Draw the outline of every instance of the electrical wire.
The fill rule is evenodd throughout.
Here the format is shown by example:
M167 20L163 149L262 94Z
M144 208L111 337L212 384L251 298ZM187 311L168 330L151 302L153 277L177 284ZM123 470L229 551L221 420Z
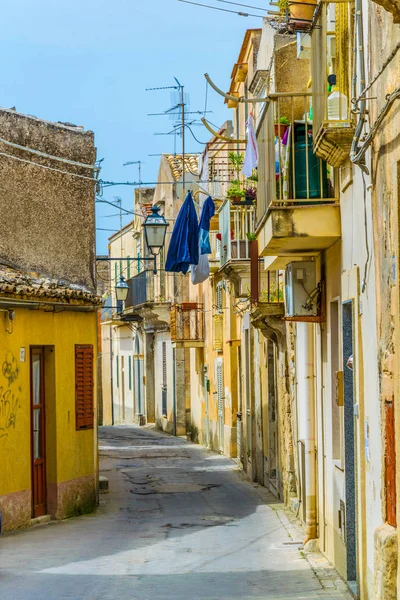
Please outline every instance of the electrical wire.
M365 244L366 246L367 256L364 267L364 274L361 289L362 293L364 293L366 288L367 280L367 272L370 259L370 254L368 236L367 210L367 191L366 186L365 175L363 170L361 170L362 177L363 181L363 193L364 215Z
M88 164L75 161L49 154L43 152L29 147L17 144L0 137L0 142L11 147L28 152L32 153L39 156L53 160L54 160L75 166L94 170L96 172L100 172L100 167L93 165Z
M257 10L264 12L268 12L265 8L255 7L257 6L248 5L231 1L227 0L216 0L214 1L220 2L226 4L234 5Z
M82 179L98 183L102 182L98 179L89 177L66 171L62 171L62 170L44 165L25 159L23 159L14 155L8 154L0 151L0 156L4 156L4 157L13 159L14 160L35 166L48 170L55 172L68 175Z
M359 138L355 133L353 140L350 156L351 162L358 165L367 174L369 174L369 170L364 163L366 151L371 144L379 127L386 116L395 100L400 99L400 86L396 90L387 96L387 101L378 116L374 124L371 128L368 134L363 141L361 148L358 146ZM365 116L361 114L359 124L362 127L366 120Z
M397 44L381 67L380 69L370 82L361 92L357 98L352 100L353 104L357 105L360 100L370 89L390 63L396 55L400 48L400 41Z
M212 6L190 1L188 0L177 0L177 1L194 5L207 8L230 13L238 15L238 16L247 17L251 16L260 18L260 15L235 11Z

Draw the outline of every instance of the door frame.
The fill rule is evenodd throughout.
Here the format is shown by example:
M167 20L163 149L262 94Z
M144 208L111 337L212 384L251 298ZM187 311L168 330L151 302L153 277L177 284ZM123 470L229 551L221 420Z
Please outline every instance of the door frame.
M30 458L31 468L31 512L32 518L40 517L45 515L47 511L47 474L46 437L46 419L45 374L45 346L30 346L29 362L30 374L30 426L31 448ZM40 392L41 406L41 450L43 458L43 497L44 499L43 508L36 513L34 504L35 496L34 449L34 419L33 414L34 408L33 399L33 355L41 355L40 380Z

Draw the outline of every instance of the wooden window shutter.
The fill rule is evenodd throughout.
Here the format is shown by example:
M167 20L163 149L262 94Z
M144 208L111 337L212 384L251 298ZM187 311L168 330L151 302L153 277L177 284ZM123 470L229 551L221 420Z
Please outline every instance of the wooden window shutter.
M76 421L76 430L86 429L90 429L94 427L94 392L93 355L93 345L75 345L75 388L76 392L75 399Z
M129 366L129 390L132 390L132 357L130 354L128 358Z

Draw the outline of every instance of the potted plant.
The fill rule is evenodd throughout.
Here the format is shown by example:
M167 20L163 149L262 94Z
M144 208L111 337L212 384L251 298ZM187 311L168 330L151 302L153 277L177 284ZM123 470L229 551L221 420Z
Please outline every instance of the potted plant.
M258 182L258 173L257 169L253 169L253 174L249 177L247 178L249 181Z
M239 179L244 160L244 155L241 153L229 152L228 157L230 162L234 169L235 170L237 179Z
M257 189L254 187L248 187L245 191L245 200L241 203L244 204L249 205L253 205L255 202L257 198Z
M278 0L278 5L280 13L282 16L286 17L288 13L289 3L289 1L287 0Z
M277 121L275 124L275 136L281 138L283 137L289 125L289 121L287 117L283 116L281 118L280 116L279 124Z
M317 4L317 0L288 0L288 4L289 10L290 21L293 25L295 29L305 29L309 28L312 21Z
M236 205L238 204L242 204L245 199L246 191L242 189L238 180L233 180L231 184L231 185L227 191L227 197L231 200L232 204Z

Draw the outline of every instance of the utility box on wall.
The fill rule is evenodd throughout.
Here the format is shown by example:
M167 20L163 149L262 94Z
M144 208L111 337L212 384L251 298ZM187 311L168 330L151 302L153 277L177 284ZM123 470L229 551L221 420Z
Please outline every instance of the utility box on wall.
M316 265L315 261L300 261L287 264L285 275L285 293L286 317L295 317L316 316L318 315Z

